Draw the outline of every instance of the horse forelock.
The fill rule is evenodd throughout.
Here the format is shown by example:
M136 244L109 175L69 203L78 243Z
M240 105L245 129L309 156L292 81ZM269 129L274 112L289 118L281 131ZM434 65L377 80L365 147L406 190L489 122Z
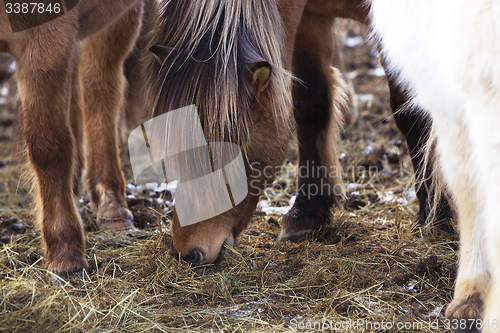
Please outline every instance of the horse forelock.
M289 86L290 75L282 68L284 45L284 34L280 16L275 2L266 0L250 0L246 1L232 0L186 1L172 0L165 3L161 10L162 21L156 35L155 44L165 45L174 48L172 52L167 56L159 73L157 88L157 100L154 116L185 106L196 104L208 141L231 141L244 146L248 141L251 122L251 110L254 103L259 103L247 78L244 73L253 64L265 61L272 65L272 73L267 89L267 97L279 129L288 124L288 111L291 101Z

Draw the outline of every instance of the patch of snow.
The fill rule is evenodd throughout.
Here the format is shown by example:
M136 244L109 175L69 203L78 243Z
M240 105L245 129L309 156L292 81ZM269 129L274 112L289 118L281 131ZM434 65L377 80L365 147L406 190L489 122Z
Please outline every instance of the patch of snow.
M436 318L440 316L441 312L444 307L444 304L438 304L433 310L429 312L429 314L424 317L432 318Z
M414 201L417 197L416 196L416 192L414 188L412 187L407 189L403 192L403 194L404 198L409 202L410 202Z
M269 207L269 203L266 201L262 200L257 204L257 208L267 208Z
M414 290L417 284L418 284L418 280L413 279L408 282L407 286L403 287L405 289L409 291L417 292L418 291Z
M274 214L283 215L287 214L290 209L291 209L293 205L291 202L293 198L290 200L290 204L289 206L281 207L276 207L270 206L268 202L263 200L262 200L257 204L257 208L260 208L266 215L270 215Z
M345 185L345 187L347 192L352 192L360 189L363 186L357 183L349 183ZM360 193L355 193L358 194ZM354 192L353 194L355 194Z
M346 46L351 48L359 45L363 43L364 43L364 38L361 36L357 36L355 37L349 37L345 39L345 44Z
M168 185L166 183L162 182L156 189L153 190L158 193L159 193L167 191L168 189L167 190Z
M375 312L379 313L383 313L386 312L386 309L380 309L380 305L378 302L370 301L372 300L367 300L366 297L360 296L362 297L355 297L354 300L364 305L368 308Z
M373 76L378 77L382 77L386 76L386 74L385 70L381 67L376 67L378 68L372 69L367 71L367 74Z
M358 94L360 95L356 95L358 96L358 100L361 102L366 102L370 101L374 99L374 95L370 94Z
M374 152L374 148L370 145L369 145L365 147L364 152L367 155L372 154L370 153Z
M132 184L127 184L127 188L134 191L139 191L138 187L140 186Z
M266 213L266 215L277 214L279 214L284 215L288 213L292 207L291 206L288 206L284 207L274 207L262 208L262 211Z
M1 90L0 88L0 95L4 96L8 96L9 92L9 88L6 84L4 87L3 86Z
M399 197L392 192L394 191L387 191L382 194L379 194L379 198L381 202L381 203L386 204L397 202L403 205L407 205L416 199L416 194L414 189L410 188L402 192L401 196Z
M176 188L177 189L179 182L178 180L174 180L167 184L167 190L171 192L172 194L175 193Z
M145 183L145 188L148 190L154 190L158 188L159 186L160 185L156 182Z
M388 203L392 203L396 201L393 191L387 191L382 194L379 194L379 198L381 202L386 204Z
M408 203L408 200L403 197L402 198L398 198L396 201L401 204L404 205L408 205L409 201Z

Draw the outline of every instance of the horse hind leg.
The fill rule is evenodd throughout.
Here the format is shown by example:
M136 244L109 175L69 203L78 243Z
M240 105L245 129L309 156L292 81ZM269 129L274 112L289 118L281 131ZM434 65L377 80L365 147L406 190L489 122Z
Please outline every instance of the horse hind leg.
M32 30L24 36L25 43L15 44L12 48L18 67L15 74L22 106L23 129L30 163L35 175L36 202L38 217L45 246L48 270L65 277L88 266L85 256L85 244L82 224L74 201L72 184L75 161L75 141L71 130L69 116L70 82L72 67L72 57L75 52L76 32L71 35L71 27L63 26L64 22L59 20L60 25L43 26Z
M482 216L482 206L481 194L478 190L477 171L474 162L472 146L468 127L459 118L452 118L433 116L434 125L438 134L437 149L440 156L440 162L448 189L456 203L460 241L459 264L453 300L449 305L446 311L447 318L466 319L474 319L481 318L483 303L488 289L490 274L487 261L484 240L484 222Z
M82 48L79 77L88 143L88 163L87 180L93 206L97 207L97 223L101 228L114 229L126 229L134 227L132 221L133 217L127 206L125 198L125 183L120 164L118 142L120 113L123 108L125 86L126 82L123 72L123 63L133 46L138 34L142 9L140 3L118 21L103 31L89 37L82 42Z
M339 137L339 127L343 117L340 107L346 107L345 83L338 70L331 66L334 60L334 38L332 34L333 19L305 11L298 29L297 34L293 59L293 73L301 80L293 86L294 112L299 148L299 166L296 202L290 211L281 222L282 229L278 237L279 241L287 240L298 241L309 236L315 231L328 224L332 217L332 209L334 205L341 207L341 201L344 195L344 190L337 149ZM324 43L330 39L331 43Z
M410 153L415 175L417 186L417 196L419 203L419 210L417 216L417 222L423 226L428 220L433 209L433 188L435 180L439 175L434 170L439 166L435 165L435 154L431 154L426 164L425 155L425 146L428 141L432 125L432 117L423 114L414 106L409 104L410 98L408 95L397 82L397 78L393 75L389 75L388 78L390 93L390 101L391 107L396 124L405 137ZM433 220L441 230L451 233L454 231L450 222L454 217L453 211L445 195L441 194L435 210L435 215Z
M481 190L479 199L481 203L480 211L483 218L480 227L485 231L480 241L483 242L491 275L490 284L487 297L482 299L485 303L482 320L483 326L483 332L500 332L500 229L498 204L500 199L500 137L498 130L500 123L500 116L498 108L500 101L498 89L488 86L489 90L476 93L473 100L466 103L469 117L468 122L471 134L471 139L473 148L472 155L476 168L475 180ZM485 89L481 84L472 82L473 86Z

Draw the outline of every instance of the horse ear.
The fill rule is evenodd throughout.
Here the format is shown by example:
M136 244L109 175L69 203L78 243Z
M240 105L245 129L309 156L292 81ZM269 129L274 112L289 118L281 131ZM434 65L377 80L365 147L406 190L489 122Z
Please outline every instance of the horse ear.
M251 84L255 90L257 97L263 91L264 91L268 84L272 73L272 66L267 62L263 61L254 65L251 70Z
M150 47L150 51L154 54L157 61L162 65L166 59L174 49L174 48L166 46L160 45L152 45L154 46Z

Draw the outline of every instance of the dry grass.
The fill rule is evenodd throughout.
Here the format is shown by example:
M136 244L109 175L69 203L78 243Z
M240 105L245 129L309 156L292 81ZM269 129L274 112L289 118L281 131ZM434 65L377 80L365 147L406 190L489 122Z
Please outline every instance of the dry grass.
M258 210L248 229L240 236L238 247L225 249L215 264L194 268L171 257L168 252L170 211L151 203L150 192L133 193L136 198L130 201L139 225L150 227L133 232L87 232L88 259L92 266L85 281L74 281L58 288L49 282L39 234L30 221L31 202L25 187L17 187L21 173L17 165L0 168L0 232L13 238L0 248L0 331L5 332L144 332L187 332L210 331L237 332L290 332L301 322L330 320L339 324L362 319L374 325L380 323L417 322L421 325L403 331L430 332L429 320L443 319L444 309L451 299L455 273L457 241L431 228L423 230L413 225L418 203L411 200L412 171L407 149L390 116L386 79L366 74L377 62L368 55L369 48L360 46L346 51L349 58L348 69L356 68L358 75L354 80L357 92L363 96L360 101L360 119L344 133L341 151L346 154L341 160L344 168L377 166L379 172L349 172L345 178L351 189L345 211L337 211L331 225L319 232L314 240L298 244L276 243L279 215L266 215ZM276 182L285 186L287 191L268 190L264 199L272 206L286 206L295 187L292 177L285 175ZM10 141L3 139L0 143L0 161L10 156ZM80 206L85 220L92 221L85 196ZM397 331L393 329L376 329L368 324L355 331ZM293 172L297 166L290 160L286 166ZM8 131L3 135L10 137L10 127L2 126ZM8 117L3 109L1 117ZM371 100L366 94L375 95Z

